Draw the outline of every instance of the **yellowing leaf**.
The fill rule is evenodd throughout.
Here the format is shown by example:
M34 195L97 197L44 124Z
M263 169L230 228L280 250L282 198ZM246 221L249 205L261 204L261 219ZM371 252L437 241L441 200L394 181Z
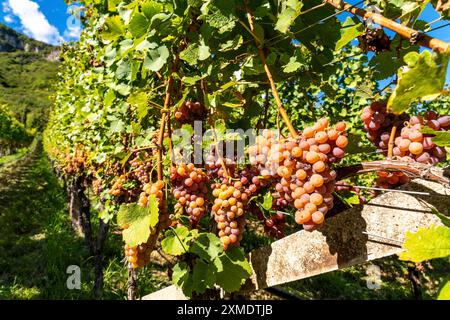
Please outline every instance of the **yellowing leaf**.
M122 205L119 210L117 218L117 221L120 227L124 228L122 235L125 243L131 246L135 246L147 242L150 235L151 229L155 227L159 219L158 201L154 195L149 196L149 202L147 207L141 207L137 204Z
M440 290L438 295L437 300L450 300L450 280L448 280L443 286Z
M424 51L420 54L416 52L411 52L404 56L404 60L408 66L399 69L398 74L398 83L394 91L390 97L387 105L388 111L397 114L403 113L410 105L414 101L419 98L434 98L444 89L446 73L449 57L449 53L441 53Z
M432 225L429 229L419 228L419 231L415 233L407 232L405 241L403 245L405 251L400 253L399 256L401 260L409 260L415 262L420 262L426 260L450 256L450 228L442 226L437 226Z

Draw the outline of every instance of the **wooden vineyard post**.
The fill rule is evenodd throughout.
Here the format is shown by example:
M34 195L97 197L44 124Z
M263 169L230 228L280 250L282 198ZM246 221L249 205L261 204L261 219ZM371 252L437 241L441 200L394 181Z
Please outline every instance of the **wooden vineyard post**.
M404 38L416 42L422 46L441 52L446 52L450 48L450 44L441 40L431 37L424 33L418 31L396 22L381 15L376 13L370 12L360 8L358 8L340 0L324 0L337 9L342 9L361 17L365 20L371 19L375 23L380 25L395 32Z

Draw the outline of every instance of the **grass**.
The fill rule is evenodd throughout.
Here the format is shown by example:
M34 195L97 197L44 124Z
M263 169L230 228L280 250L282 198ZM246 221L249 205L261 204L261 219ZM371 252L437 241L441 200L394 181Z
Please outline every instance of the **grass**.
M33 150L24 155L10 158L7 165L0 167L0 224L2 228L0 235L0 299L93 299L92 289L93 285L93 271L92 260L86 248L84 240L76 236L71 227L66 205L66 195L54 174L39 142ZM105 250L105 256L109 262L105 270L104 299L126 299L127 268L122 260L122 241L118 235L110 234ZM161 267L153 265L139 273L139 286L140 294L144 295L159 289L167 283L153 271L162 272ZM67 268L72 265L79 266L81 271L81 290L68 290L66 282L68 277Z
M0 168L3 166L7 165L16 161L23 156L28 152L28 150L27 148L23 148L19 150L16 153L6 156L0 158Z

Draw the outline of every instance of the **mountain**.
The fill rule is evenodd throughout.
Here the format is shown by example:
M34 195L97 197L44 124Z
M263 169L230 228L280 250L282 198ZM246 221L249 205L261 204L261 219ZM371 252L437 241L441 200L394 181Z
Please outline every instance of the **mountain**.
M0 104L6 104L19 121L23 122L28 128L35 128L39 130L43 128L46 122L48 113L51 103L49 97L52 92L52 84L56 81L59 62L59 48L29 38L4 25L0 24Z
M24 35L18 32L13 29L6 26L7 25L0 24L0 52L12 52L16 51L35 52L42 52L49 53L53 50L53 46L46 44L42 42L31 39Z

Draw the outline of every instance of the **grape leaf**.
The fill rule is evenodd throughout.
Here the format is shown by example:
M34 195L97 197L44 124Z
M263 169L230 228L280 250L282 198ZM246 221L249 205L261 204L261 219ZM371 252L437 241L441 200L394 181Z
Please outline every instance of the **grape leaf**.
M192 66L196 65L199 58L199 48L198 44L194 43L192 43L184 50L180 53L180 59L184 60L185 61L190 65Z
M134 38L140 38L146 34L150 24L150 20L147 20L146 16L138 12L136 12L131 19L129 25L129 29Z
M140 207L137 203L125 205L125 204L121 205L117 217L117 222L120 227L124 228L122 235L125 243L131 246L135 246L146 242L150 235L151 228L154 228L158 222L159 216L158 201L154 195L150 195L147 207Z
M107 28L107 30L106 30L102 33L103 39L112 41L118 39L124 32L124 26L120 17L118 16L110 16L105 19L105 24Z
M163 11L163 4L153 1L146 1L141 5L142 11L147 19L150 20L154 17L153 16Z
M421 98L428 100L432 100L438 96L443 89L445 84L445 78L449 57L449 53L441 53L424 51L420 54L416 52L410 52L404 57L407 67L400 68L398 72L398 83L394 91L390 97L387 105L388 111L397 114L404 112L414 100Z
M421 228L415 233L407 232L403 247L406 251L400 253L399 256L401 260L409 260L415 262L419 262L430 259L450 256L450 228L443 226L437 226L432 225L429 229Z
M436 145L444 147L450 147L450 131L436 131L426 126L424 126L421 130L422 133L435 135L436 136L432 138L432 140Z
M130 80L131 78L131 62L127 60L123 60L118 63L118 67L115 73L116 77L119 79L125 79Z
M192 296L193 286L193 282L192 275L191 277L189 266L185 263L187 262L178 262L173 268L172 278L172 282L176 285L181 288L185 296L190 297Z
M242 250L236 247L232 246L224 253L214 260L214 263L217 268L218 272L216 278L216 283L223 288L226 292L233 292L239 290L242 284L250 277L252 273L252 269L249 263L245 257Z
M116 97L114 90L109 89L106 93L104 97L104 105L107 107L111 106L113 103Z
M448 281L443 285L439 291L438 295L437 300L450 300L450 280L446 280Z
M346 45L355 38L364 33L365 27L364 29L364 25L355 19L350 18L352 17L347 17L347 18L342 25L341 29L340 30L341 38L337 41L336 45L335 50L339 50Z
M300 15L303 4L300 0L283 0L281 11L278 15L276 24L275 29L283 33L286 33L297 17Z
M193 268L192 278L194 286L193 289L196 293L204 293L206 289L212 288L215 285L217 269L214 264L205 262L201 260L197 259Z
M166 46L162 46L158 48L157 49L149 50L148 55L145 57L144 62L144 68L148 70L156 72L160 70L165 64L170 54L168 49Z
M271 192L269 191L264 194L263 201L263 203L261 203L262 208L267 211L271 209L272 207L273 202L273 198Z
M381 80L385 79L394 75L396 70L398 70L403 64L403 58L407 53L419 50L419 46L415 45L410 45L409 42L407 48L402 48L407 44L400 36L395 36L391 43L391 47L394 50L386 51L382 52L372 57L369 63L369 66L372 67L374 74L374 80Z
M196 254L201 258L207 261L215 260L217 256L223 252L223 247L218 237L211 233L202 233L196 240L192 245L189 252Z
M189 249L189 242L192 238L197 237L199 231L195 229L191 231L185 226L180 226L175 229L171 229L167 231L164 238L161 243L163 249L167 254L176 255L174 256L180 255L186 253Z

